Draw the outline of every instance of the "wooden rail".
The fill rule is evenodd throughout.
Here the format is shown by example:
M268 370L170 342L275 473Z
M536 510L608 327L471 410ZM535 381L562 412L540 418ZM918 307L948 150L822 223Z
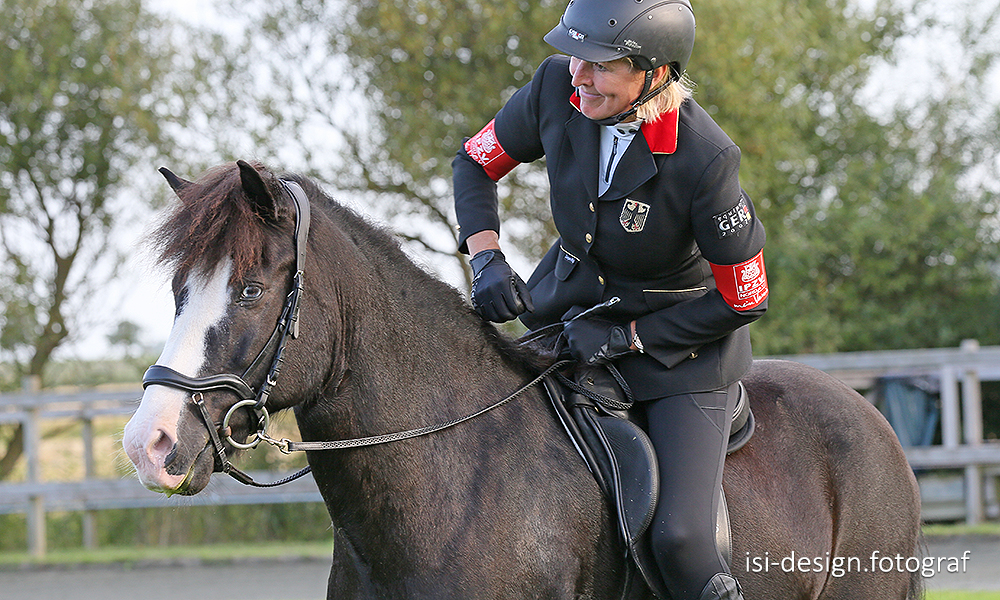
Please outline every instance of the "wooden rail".
M927 349L785 356L778 357L808 364L833 375L856 390L870 390L878 377L893 375L932 375L938 379L940 386L942 444L937 446L905 448L910 466L915 469L959 468L964 470L964 512L967 523L974 524L985 519L984 496L988 477L997 488L997 470L988 468L1000 465L1000 442L983 440L982 396L981 381L1000 381L1000 346L982 347L974 340L965 340L959 348Z
M163 495L149 492L134 479L97 479L94 471L93 420L104 415L129 415L135 410L142 391L137 386L124 389L83 390L71 392L35 391L0 396L0 423L21 423L24 427L26 474L24 482L0 482L0 513L26 513L28 520L28 548L33 555L44 556L46 511L82 511L85 547L94 546L93 511L123 508L168 507L177 505ZM941 383L943 445L904 449L913 469L950 468L965 470L965 516L972 523L984 519L984 478L997 476L1000 459L1000 442L983 441L980 381L1000 379L1000 347L981 348L973 342L966 342L962 348L785 356L781 358L808 364L832 374L857 390L869 390L879 376L892 375L937 375ZM43 420L68 418L82 422L84 480L67 482L42 482L40 476L40 427ZM204 492L184 499L184 505L257 504L322 501L311 475L279 488L256 489L246 487L226 477L216 477ZM285 473L256 473L254 477L265 481L281 478Z
M27 518L29 552L38 558L46 554L46 514L55 511L81 511L83 520L83 540L85 547L95 547L94 512L101 510L177 506L178 502L146 489L134 478L112 479L96 477L94 450L94 419L103 416L129 416L135 411L142 393L140 388L131 386L125 389L96 389L67 392L42 391L0 395L0 423L20 423L24 429L25 482L0 482L0 514L23 513ZM214 477L206 490L181 501L186 506L323 502L311 474L278 488L253 488L245 486L228 477ZM71 419L82 423L83 457L83 481L41 481L41 423L52 419ZM278 480L289 473L255 472L252 476L259 481Z

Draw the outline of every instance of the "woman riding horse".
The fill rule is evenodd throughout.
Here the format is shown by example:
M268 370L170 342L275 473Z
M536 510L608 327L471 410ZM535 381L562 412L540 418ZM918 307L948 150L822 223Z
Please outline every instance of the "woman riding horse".
M213 471L237 472L228 464L236 449L262 440L292 451L291 442L268 437L266 414L292 409L318 486L329 511L333 550L328 599L592 599L654 598L651 591L635 584L607 503L537 384L540 359L511 344L469 307L456 289L422 271L387 233L328 197L310 180L241 162L215 168L193 183L164 172L180 199L155 236L163 260L173 267L174 322L160 358L146 374L142 399L121 440L144 486L168 494L197 494L208 486ZM832 377L798 363L757 360L742 381L753 400L758 432L727 460L724 479L732 527L732 566L749 598L839 600L915 600L920 597L920 572L870 569L776 568L778 557L814 557L849 566L873 555L917 557L920 507L915 479L891 427L867 400ZM417 437L399 435L404 430L428 433Z
M473 307L486 319L499 323L519 317L531 329L563 321L570 354L584 363L613 363L645 408L649 434L659 460L660 500L650 532L660 571L674 600L742 599L742 593L716 545L716 517L726 449L739 383L752 363L748 325L766 312L768 290L763 260L764 230L738 180L740 150L692 98L684 71L694 44L695 20L689 1L573 0L544 40L567 55L548 58L487 126L463 144L453 164L456 211L461 229L460 248L471 254ZM500 248L496 182L517 165L546 157L553 217L560 236L526 284L510 269ZM594 316L571 318L615 296L620 302Z

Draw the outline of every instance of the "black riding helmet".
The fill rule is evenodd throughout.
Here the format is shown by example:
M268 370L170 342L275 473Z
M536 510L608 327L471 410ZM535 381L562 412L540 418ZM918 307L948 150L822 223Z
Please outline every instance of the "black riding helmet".
M646 73L644 88L630 110L604 121L620 122L635 113L638 107L650 99L683 74L693 49L695 34L695 20L689 0L571 0L558 23L543 39L561 52L589 62L607 62L627 57L631 58L635 66ZM670 65L670 75L665 83L650 92L653 70L664 65Z

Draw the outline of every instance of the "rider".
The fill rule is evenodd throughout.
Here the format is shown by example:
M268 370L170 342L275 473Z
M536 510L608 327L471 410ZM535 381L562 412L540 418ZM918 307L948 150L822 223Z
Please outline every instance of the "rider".
M766 311L768 291L763 259L764 230L738 180L740 150L693 99L684 71L694 45L695 19L688 0L573 0L544 40L563 53L546 59L526 86L517 91L490 123L463 145L452 165L461 251L472 254L472 303L483 317L498 323L519 317L530 330L565 320L615 296L621 300L598 314L566 323L565 333L572 356L584 362L614 362L647 412L649 434L659 459L661 498L649 532L662 575L674 600L743 598L715 542L718 492L739 383L752 361L748 325ZM509 267L500 248L496 182L517 165L546 157L553 218L560 236L526 283Z

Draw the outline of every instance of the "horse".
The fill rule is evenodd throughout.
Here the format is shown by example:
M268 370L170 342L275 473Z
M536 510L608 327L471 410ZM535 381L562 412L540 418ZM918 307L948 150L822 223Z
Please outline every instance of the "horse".
M137 409L124 430L123 444L141 482L152 491L189 496L204 489L214 471L229 470L228 456L266 436L267 411L293 410L310 466L331 518L333 546L327 598L620 599L629 582L624 547L607 501L563 429L536 378L553 359L521 346L475 314L460 292L416 265L387 231L328 197L312 180L241 161L214 168L192 183L162 169L181 202L151 237L161 260L173 270L174 324ZM726 459L724 481L732 529L732 568L748 599L888 600L920 597L920 574L905 567L918 552L920 509L916 482L892 429L867 400L829 375L796 362L758 360L743 380L751 398L757 430L746 446ZM360 440L376 441L334 450L319 449L325 440ZM377 439L383 433L416 430L441 423L428 434ZM654 598L645 586L635 586L632 598Z

